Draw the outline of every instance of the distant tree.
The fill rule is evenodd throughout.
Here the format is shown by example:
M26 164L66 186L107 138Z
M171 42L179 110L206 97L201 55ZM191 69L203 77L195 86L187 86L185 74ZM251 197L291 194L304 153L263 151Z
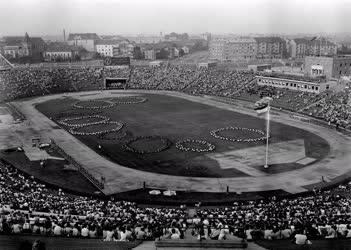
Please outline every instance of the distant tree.
M79 54L75 54L74 59L74 61L80 61L81 59L81 58Z
M93 59L101 59L105 57L101 54L97 52L93 55Z
M192 46L191 50L193 51L197 51L206 50L208 47L205 45L204 44L202 41L196 41L194 45Z
M157 54L156 52L156 59L167 59L169 56L169 52L166 48L162 48Z
M337 54L345 55L346 54L351 54L351 49L344 45L342 45L342 47L338 49Z
M188 40L189 39L189 35L186 33L184 33L180 35L180 40Z
M181 57L185 55L185 53L183 49L180 49L179 52L179 57Z
M64 61L62 57L61 56L57 56L55 59L56 62L60 62Z
M136 59L143 59L144 57L140 47L139 46L135 46L133 52L133 58Z

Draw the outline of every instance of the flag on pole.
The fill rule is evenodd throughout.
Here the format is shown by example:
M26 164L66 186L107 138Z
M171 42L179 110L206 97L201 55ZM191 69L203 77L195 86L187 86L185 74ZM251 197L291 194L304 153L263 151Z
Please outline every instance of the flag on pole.
M273 99L269 97L265 97L255 103L255 108L254 108L256 111L258 115L263 115L269 111L270 107L269 106L269 102Z
M269 107L267 106L269 105L261 105L257 107L255 107L255 109L258 115L262 115L267 112L268 112Z

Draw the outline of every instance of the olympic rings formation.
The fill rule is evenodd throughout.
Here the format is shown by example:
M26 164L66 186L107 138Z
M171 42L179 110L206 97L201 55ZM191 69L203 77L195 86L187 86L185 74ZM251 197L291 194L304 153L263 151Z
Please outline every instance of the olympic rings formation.
M116 97L110 100L112 102L118 104L132 104L143 103L147 101L147 98L139 96L128 96L124 97ZM127 99L128 100L129 98L135 100L127 101L123 101L123 99Z
M179 141L176 143L176 147L178 150L185 151L189 151L201 153L202 152L206 152L213 151L215 148L216 147L212 144L208 142L203 140L186 139L184 140ZM205 148L196 148L183 145L188 143L197 144L200 144L201 146L205 146Z
M140 154L144 154L157 153L163 151L167 149L171 146L171 141L168 139L164 137L158 136L140 136L132 139L127 142L126 143L124 147L127 150L136 153ZM139 150L133 147L132 146L131 144L139 140L153 140L153 139L162 141L161 142L161 146L156 149L152 150Z
M98 100L88 100L86 101L79 101L74 103L73 106L74 108L83 109L90 109L97 110L110 108L116 105L116 104L110 101L102 100L96 101ZM89 106L82 104L84 102L92 103L103 102L107 104L105 105L99 105Z
M262 130L250 128L240 127L230 127L232 126L213 130L209 133L214 137L218 139L236 142L253 142L262 141L266 139L265 133ZM227 130L240 130L249 131L260 135L260 137L254 138L247 138L239 139L227 137L219 135L219 133Z
M108 117L99 115L88 115L84 116L81 116L69 118L66 118L58 121L59 124L67 126L76 128L81 127L98 124L106 122L110 120ZM100 121L83 123L79 124L75 124L69 122L71 121L76 121L85 119L89 119L90 118L96 118L101 119Z
M123 123L115 121L105 121L107 122L102 122L98 124L93 124L79 127L73 128L70 129L70 133L77 135L99 135L107 133L116 132L122 129L123 125ZM115 127L111 129L98 131L88 132L80 132L76 130L78 129L85 128L90 126L97 125L103 125L106 124L115 124Z

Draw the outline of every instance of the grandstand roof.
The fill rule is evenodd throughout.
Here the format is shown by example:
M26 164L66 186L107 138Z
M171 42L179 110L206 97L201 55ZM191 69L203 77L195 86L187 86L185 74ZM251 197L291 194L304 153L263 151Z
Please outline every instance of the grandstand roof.
M100 37L95 33L70 33L68 39L68 41L77 40L100 40Z

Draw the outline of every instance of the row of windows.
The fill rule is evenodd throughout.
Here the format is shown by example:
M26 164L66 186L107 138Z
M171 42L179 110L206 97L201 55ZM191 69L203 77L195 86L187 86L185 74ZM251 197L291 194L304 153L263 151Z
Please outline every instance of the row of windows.
M70 58L71 56L71 54L58 54L54 53L56 54L51 53L50 54L46 54L47 57L60 57L67 58L65 57Z
M340 63L340 67L344 66L342 65L344 64ZM345 68L347 65L347 63L344 63ZM351 68L351 64L350 62L350 66Z
M276 86L287 87L301 88L305 89L314 90L318 91L319 87L317 86L310 85L306 84L299 84L290 82L277 81L271 80L259 79L259 82L261 82L265 84Z

